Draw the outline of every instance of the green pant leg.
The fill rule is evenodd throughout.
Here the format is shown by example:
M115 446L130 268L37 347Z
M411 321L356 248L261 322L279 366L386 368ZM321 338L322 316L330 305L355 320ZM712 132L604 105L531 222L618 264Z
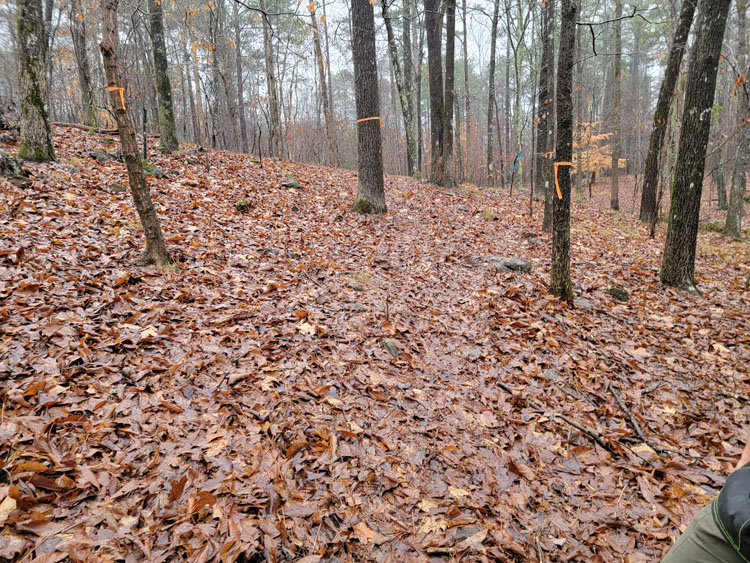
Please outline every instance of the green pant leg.
M711 503L697 513L686 530L679 538L664 558L661 563L743 563L741 557L724 538L714 520L711 509Z

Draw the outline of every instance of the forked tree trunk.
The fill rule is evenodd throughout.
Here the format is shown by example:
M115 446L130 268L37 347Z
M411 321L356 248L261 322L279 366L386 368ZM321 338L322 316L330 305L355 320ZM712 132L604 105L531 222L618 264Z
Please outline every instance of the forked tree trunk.
M488 88L487 123L487 179L489 187L494 187L496 183L496 173L494 161L494 149L493 128L492 124L493 118L493 111L495 111L495 94L496 52L497 34L497 30L499 18L499 0L495 0L491 28Z
M259 5L260 9L263 13L261 14L263 29L265 67L268 95L270 103L272 144L271 145L273 156L280 158L282 155L282 139L279 106L274 68L273 53L269 16L265 13L266 9L266 5L265 0L259 0Z
M46 35L41 0L18 0L17 7L18 55L19 63L19 85L21 93L20 108L21 112L20 137L18 157L23 160L42 162L55 159L48 114L46 105L47 95L47 48L45 39Z
M88 55L85 21L80 4L80 0L73 0L71 4L70 22L71 32L78 70L79 86L81 93L82 115L82 122L87 125L92 126L96 126L96 113L94 105L89 56Z
M430 111L430 143L431 151L430 182L440 184L442 177L443 137L443 121L444 111L441 38L442 30L442 17L439 11L439 0L424 0L425 22L427 39Z
M668 229L660 276L662 282L668 285L696 292L694 277L698 224L707 145L710 131L711 114L713 106L719 60L730 0L701 0L695 44L691 52L680 141L672 191Z
M160 226L145 179L136 141L133 124L127 109L121 80L117 66L118 33L117 28L117 0L101 0L103 27L103 40L100 47L103 58L111 108L117 124L133 200L145 233L146 241L146 250L137 263L143 265L154 264L161 266L169 264L170 260Z
M615 47L613 81L613 125L614 133L612 147L612 168L610 198L610 207L614 210L619 210L619 163L622 139L621 124L621 95L622 73L621 64L622 56L621 52L622 48L621 18L623 9L622 4L622 0L616 0L615 17L617 20L615 23Z
M574 62L575 32L577 6L575 0L562 0L561 19L561 29L557 81L557 136L555 158L556 162L570 162L573 154L572 139L573 135L572 80ZM574 297L570 273L570 225L571 165L559 165L557 173L561 198L556 194L554 198L553 211L553 237L550 288L550 292L564 300L571 301Z
M414 127L411 98L412 94L410 87L406 82L405 75L402 71L398 55L396 40L388 10L388 0L381 0L382 14L386 29L389 54L397 88L399 101L404 123L406 142L407 167L409 176L415 177L417 169L416 164L417 149L414 134ZM410 61L408 61L406 48L410 48L410 44L405 46L404 56L405 67L410 67ZM409 4L407 0L405 4L405 10ZM409 79L411 83L411 76L409 72ZM405 40L407 35L403 34ZM405 20L404 25L408 25Z
M453 111L455 91L455 16L456 0L446 0L446 32L445 65L444 103L443 124L443 131L442 176L441 185L449 187L455 187L455 180L453 170Z
M357 116L358 158L358 190L352 210L362 213L384 213L386 209L384 187L381 130L381 121L379 115L379 101L375 43L374 10L369 0L351 0L353 33L352 44L354 67L355 97Z
M656 209L660 159L664 139L667 127L671 103L679 75L681 63L687 42L694 15L696 0L683 0L680 16L668 57L664 78L661 85L653 122L644 174L644 181L639 216L640 220L650 224L653 219Z
M160 148L163 152L170 153L179 148L176 132L176 127L173 106L171 84L168 73L168 63L166 53L162 10L160 0L148 0L148 7L150 23L150 31L155 75L156 89L158 97L158 121L160 137Z

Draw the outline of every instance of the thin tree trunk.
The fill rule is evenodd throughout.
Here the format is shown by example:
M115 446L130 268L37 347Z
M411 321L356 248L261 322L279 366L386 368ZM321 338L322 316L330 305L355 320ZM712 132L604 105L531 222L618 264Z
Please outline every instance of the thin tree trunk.
M494 146L492 122L493 118L493 111L495 108L495 80L497 31L499 19L499 9L500 5L499 0L495 0L491 27L489 72L488 83L487 129L487 180L489 186L494 187L496 183L494 159Z
M160 0L148 0L148 6L150 25L150 31L156 88L158 99L158 119L160 138L160 148L163 152L170 153L179 148L176 131L176 127L173 107L171 83L168 74L168 64L164 36L164 29L162 9Z
M443 126L443 172L441 185L454 188L455 182L453 167L453 111L455 92L455 16L456 0L446 0L446 32L445 65L444 103Z
M21 112L20 137L18 157L23 160L42 162L55 159L47 107L47 95L46 64L47 50L45 40L45 28L41 0L17 0L17 11L18 54L19 64L19 85L21 93L20 108Z
M750 100L749 85L745 83L737 86L738 99L737 104L737 116L736 121L739 132L736 148L734 165L725 225L725 234L739 240L742 235L741 223L744 209L743 197L746 190L746 178L747 172L750 167ZM750 47L747 26L747 12L748 4L747 0L737 0L739 41L738 56L738 62L741 68L745 68L745 77L750 76Z
M547 93L548 104L547 109L548 113L545 146L548 153L555 148L556 107L554 61L555 12L555 2L548 0L545 8L548 12L550 44L551 51L549 61ZM552 233L553 227L553 206L555 194L554 181L554 159L550 158L547 162L545 187L544 194L545 199L543 221L543 232ZM545 179L544 174L540 178Z
M664 78L661 85L653 122L644 174L644 179L639 216L640 220L649 223L653 220L656 210L657 186L659 175L659 161L668 120L671 103L679 75L680 67L693 19L696 0L683 0L679 19L668 57Z
M358 156L358 188L353 210L362 213L385 213L386 209L383 172L381 129L381 120L379 116L379 103L375 40L374 9L368 0L352 0L352 20L353 30L352 45L354 65L355 95L357 118Z
M389 55L396 85L398 92L398 97L403 118L406 138L406 150L408 176L415 177L417 169L416 164L417 149L414 134L412 107L410 100L412 94L400 65L395 36L392 27L392 23L388 11L387 0L381 0L382 13L386 29ZM407 51L405 46L404 58L406 67L410 67L410 62L407 62ZM406 7L409 2L405 2Z
M241 25L239 13L239 6L237 2L233 2L233 10L235 41L235 65L237 84L237 101L240 127L241 149L242 153L247 153L249 149L248 142L248 135L245 111L243 70L242 57L242 48Z
M576 58L577 62L576 69L576 77L575 100L576 121L575 128L576 132L574 146L576 149L576 160L575 193L581 193L582 171L582 144L583 128L582 117L583 111L582 96L583 92L582 73L583 68L582 59L582 27L578 26L576 32Z
M465 179L465 175L463 157L463 150L461 138L461 125L462 111L459 96L455 96L454 100L455 128L456 161L457 175L456 180L458 184L462 183Z
M430 101L430 139L431 153L430 182L440 184L442 179L443 139L443 122L444 110L441 43L442 19L439 9L438 0L424 0L426 34L427 38L428 62Z
M70 13L71 33L77 63L79 82L79 86L81 91L82 123L92 126L96 126L96 113L94 105L89 58L88 54L85 21L83 13L80 6L80 0L72 0Z
M197 134L197 141L199 145L203 145L206 139L205 122L205 116L202 99L202 93L201 88L197 49L198 51L198 45L193 36L193 31L192 22L188 20L187 25L189 32L192 54L192 64L193 78L195 85L195 98L198 127Z
M570 162L572 158L573 117L572 104L572 79L574 62L576 3L572 0L562 0L560 48L559 53L557 81L557 127L556 162ZM556 195L554 199L553 216L553 237L550 288L550 292L569 302L574 298L570 273L570 200L571 184L570 165L559 165L557 173L561 198Z
M143 172L132 122L126 107L122 84L118 69L117 55L118 43L117 18L117 0L101 0L104 38L100 46L104 62L111 107L117 124L132 195L146 238L146 251L138 261L140 265L155 264L162 266L168 264L170 260L155 209L153 205Z
M622 0L615 0L615 17L617 21L615 23L615 46L613 80L613 125L614 133L612 145L612 168L610 198L610 207L614 210L619 210L619 163L622 137L621 126L621 96L622 70L621 66L622 56L621 52L622 48L622 24L621 20L623 8L622 5Z
M259 0L259 6L262 12L264 49L266 79L267 83L267 89L270 105L271 122L272 126L271 134L272 138L272 155L279 158L282 156L282 142L281 125L279 107L274 69L273 50L269 18L266 14L266 5L265 0Z
M540 66L538 92L536 150L535 154L536 176L536 184L533 191L538 194L544 194L550 187L550 176L549 172L551 159L547 158L548 144L547 146L548 137L547 133L550 123L552 104L549 94L549 81L554 57L553 50L553 31L550 19L550 11L554 9L552 0L547 0L542 9L541 33L542 37L542 54Z
M464 71L464 82L465 124L466 140L465 144L466 162L463 166L464 173L461 180L471 181L473 177L469 160L471 141L471 110L469 80L468 45L467 22L467 9L466 0L462 0L463 49Z
M310 2L309 6L313 32L313 42L319 76L322 102L324 113L326 135L329 165L338 165L338 160L334 148L331 108L329 104L328 87L326 80L324 63L314 2Z
M717 73L730 0L701 0L695 44L691 53L680 142L673 186L668 229L660 276L662 282L668 285L696 292L694 277L698 224L706 151L710 130L710 117L714 101Z

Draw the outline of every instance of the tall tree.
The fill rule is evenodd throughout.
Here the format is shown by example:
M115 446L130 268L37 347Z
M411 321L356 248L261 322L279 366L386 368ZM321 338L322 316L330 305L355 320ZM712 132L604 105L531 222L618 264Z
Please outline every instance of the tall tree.
M557 78L557 136L555 156L556 164L556 180L559 185L559 191L554 198L553 211L553 237L550 288L550 292L564 300L569 301L573 299L573 292L570 274L570 231L571 163L573 152L573 117L572 80L574 61L576 15L577 7L575 0L562 0L560 41Z
M537 135L535 158L536 176L534 190L537 194L543 194L552 189L552 161L547 157L548 147L553 148L550 142L550 134L553 130L553 104L550 95L550 84L554 74L552 68L554 60L554 32L551 21L554 8L554 0L542 0L542 21L541 25L542 43L542 54L539 74L538 101L536 121ZM551 231L551 219L548 226L547 232Z
M96 111L94 105L93 90L91 80L91 75L86 33L85 20L80 4L81 0L72 0L71 4L70 19L71 36L73 41L74 51L77 63L79 82L79 87L81 91L82 119L83 123L89 125L95 125L96 119Z
M466 138L465 148L466 162L463 166L464 174L464 179L470 181L473 176L469 162L471 135L471 97L469 85L468 39L467 28L467 9L466 0L462 0L463 51L464 83L465 126Z
M494 163L493 130L492 124L493 118L493 111L495 111L495 80L497 31L499 19L499 9L500 5L499 0L494 0L493 14L491 26L490 51L488 86L487 127L487 178L489 186L494 186L496 182L496 172Z
M555 104L553 101L556 99L555 90L554 61L555 12L555 0L547 0L546 9L549 10L548 16L549 20L551 48L552 52L550 56L548 76L548 91L547 96L549 100L548 108L549 114L547 120L547 134L546 149L548 153L555 148L555 129L556 125ZM544 202L543 231L551 233L553 229L553 212L555 193L554 184L554 166L552 161L547 163L547 173L548 183L544 192Z
M117 124L133 200L145 233L146 241L146 250L137 263L141 265L155 264L161 266L168 264L170 260L159 222L144 175L133 126L130 116L127 110L123 86L118 68L117 51L119 47L119 41L117 25L117 8L118 0L101 0L103 39L100 47L104 64L111 108Z
M233 10L234 28L235 36L234 40L235 44L235 64L237 87L237 103L239 116L241 143L241 149L243 153L247 153L249 149L244 96L244 83L242 57L242 46L241 25L238 2L233 2Z
M659 173L660 157L668 121L670 108L680 70L681 63L694 17L694 13L697 0L683 0L680 15L668 57L664 77L661 85L653 122L644 174L644 179L639 216L640 220L650 224L656 212L657 194L657 188Z
M281 125L278 98L274 66L273 49L269 16L266 10L266 4L265 0L259 0L259 5L262 15L263 38L264 46L265 69L267 86L267 92L270 104L272 148L273 156L281 157L282 153L282 146Z
M358 188L353 210L362 213L384 213L386 209L383 172L381 129L381 120L379 114L378 78L376 60L374 13L373 7L368 0L351 0L353 34L352 45L354 68L355 96L357 119L358 157Z
M424 0L426 34L427 38L430 111L430 142L431 152L430 181L437 184L441 182L442 176L443 146L443 121L444 111L441 38L442 32L442 15L439 10L439 0Z
M409 69L408 73L402 71L399 60L397 44L391 20L388 11L388 0L381 0L382 15L385 23L389 54L397 88L399 101L404 123L406 142L407 169L410 176L415 177L417 170L417 153L416 140L414 136L413 110L411 86L411 61L407 59L407 52L410 59L410 42L407 38L408 34L403 34L404 46L404 70ZM404 2L404 9L408 11L408 0ZM408 86L406 79L407 75L409 79ZM408 26L405 18L404 26Z
M622 52L622 13L623 11L622 0L615 0L615 46L613 80L613 127L614 131L612 147L612 160L610 202L611 209L615 210L619 210L619 164L622 138L621 123L621 116Z
M169 78L164 33L163 14L160 0L148 0L148 6L150 25L150 31L156 87L158 99L158 119L160 138L160 149L164 152L171 153L179 148L176 131L176 127L173 107L171 83Z
M737 0L739 46L738 51L738 61L741 72L744 68L745 74L738 77L736 81L737 89L737 116L738 140L735 151L735 159L725 225L725 234L739 240L742 236L741 225L743 213L743 196L746 190L746 178L747 172L750 167L750 95L748 81L750 74L750 40L747 27L747 18L748 0Z
M710 119L714 98L719 60L729 7L731 0L701 0L699 6L699 18L697 26L695 44L691 52L680 141L673 182L668 229L660 276L662 282L668 285L696 292L694 278L695 260L700 204L705 165L706 148L710 131Z
M43 162L55 159L49 120L47 110L47 47L45 27L41 0L17 0L17 20L19 72L19 85L21 93L20 107L21 111L20 138L18 157L24 160Z
M451 187L455 186L455 180L453 172L453 119L455 88L455 16L456 0L446 0L446 31L444 100L443 127L443 147L442 178L441 185Z
M311 0L308 6L310 12L313 35L313 42L320 84L322 101L324 112L325 127L328 153L328 161L329 165L336 165L338 160L334 148L332 114L332 109L328 92L328 86L326 80L325 63L321 46L316 10L315 0Z

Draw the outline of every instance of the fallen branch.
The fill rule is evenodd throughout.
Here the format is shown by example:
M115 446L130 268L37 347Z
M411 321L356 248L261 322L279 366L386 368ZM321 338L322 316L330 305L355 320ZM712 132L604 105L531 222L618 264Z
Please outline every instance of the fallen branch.
M640 426L636 418L630 409L626 406L624 402L621 398L617 393L611 383L610 381L607 386L607 390L613 395L616 401L622 410L627 414L629 418L631 423L642 442L648 443Z
M92 126L82 124L62 122L53 122L52 125L59 127L74 128L86 131L91 131L102 134L115 135L119 134L117 128L109 129L100 128Z

